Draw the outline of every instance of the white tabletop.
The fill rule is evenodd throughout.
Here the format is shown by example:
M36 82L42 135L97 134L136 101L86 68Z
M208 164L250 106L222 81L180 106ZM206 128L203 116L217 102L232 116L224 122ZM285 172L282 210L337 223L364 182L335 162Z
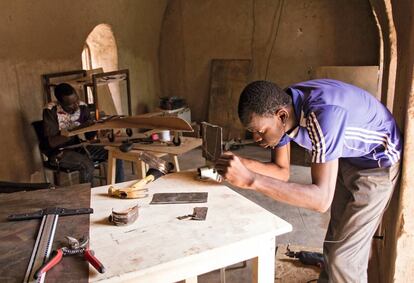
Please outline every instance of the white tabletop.
M267 236L273 237L293 230L290 224L271 213L225 186L214 182L207 182L196 180L196 172L181 172L167 175L147 185L149 196L145 198L136 200L124 200L108 197L107 192L108 186L92 188L91 207L95 210L91 217L90 235L91 239L90 246L95 251L96 255L106 267L106 273L99 274L91 269L89 281L93 282L110 279L114 282L129 280L135 278L141 278L146 274L160 270L164 270L169 266L186 265L202 257L226 251L223 248ZM208 203L176 204L163 204L149 205L153 194L164 192L208 192ZM139 216L136 222L128 226L114 226L108 223L107 219L111 212L112 208L117 211L131 207L139 203ZM209 207L206 221L184 220L179 220L175 217L193 213L193 208L203 206ZM133 181L115 185L117 187L128 187ZM190 265L184 268L192 269Z

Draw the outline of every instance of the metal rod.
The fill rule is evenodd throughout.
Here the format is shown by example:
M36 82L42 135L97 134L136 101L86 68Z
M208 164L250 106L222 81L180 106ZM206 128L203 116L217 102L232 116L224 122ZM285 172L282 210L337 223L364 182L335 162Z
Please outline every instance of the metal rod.
M43 283L45 278L45 273L37 279L38 280L34 279L34 275L39 268L47 261L50 255L52 247L58 220L59 215L55 214L50 214L43 216L41 224L36 240L26 273L24 281L26 283Z

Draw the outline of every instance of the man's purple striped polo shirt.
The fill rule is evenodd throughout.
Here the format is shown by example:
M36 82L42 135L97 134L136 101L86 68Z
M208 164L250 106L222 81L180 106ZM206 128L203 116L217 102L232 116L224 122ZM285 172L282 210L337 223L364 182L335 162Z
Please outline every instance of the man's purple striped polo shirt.
M402 138L400 132L392 115L385 106L380 103L376 98L366 91L355 86L339 81L327 79L318 79L295 84L285 89L292 98L296 117L300 121L299 125L288 134L283 135L278 147L292 141L312 152L312 163L322 163L339 158L347 158L349 162L359 167L364 168L389 167L400 160L402 148Z

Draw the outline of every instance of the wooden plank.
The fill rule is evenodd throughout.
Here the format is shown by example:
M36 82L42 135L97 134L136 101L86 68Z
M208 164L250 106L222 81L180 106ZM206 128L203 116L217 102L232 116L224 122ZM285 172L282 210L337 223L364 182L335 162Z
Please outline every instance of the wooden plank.
M211 63L211 71L210 96L208 122L223 127L223 136L224 140L239 139L245 139L245 131L243 126L239 120L237 110L239 97L241 92L248 82L251 60L231 60L213 59Z
M167 116L143 117L138 115L138 116L121 117L112 119L106 121L94 123L93 125L75 130L66 132L62 132L62 134L68 136L72 136L80 134L87 132L108 129L128 128L135 129L133 128L155 129L164 130L187 131L192 132L193 130L191 126L188 122L183 119L177 117Z
M316 68L315 73L311 76L316 79L323 78L327 78L339 80L359 87L369 92L379 100L381 100L380 93L378 90L378 84L379 66L322 66Z
M71 208L90 207L90 184L83 184L63 188L14 193L10 194L0 194L0 251L0 277L2 282L22 282L27 268L41 220L33 220L9 222L6 219L8 215L17 213L34 212L47 207L58 207ZM47 273L45 282L87 282L89 270L88 263L77 257L65 257L59 264ZM59 217L55 236L54 240L53 249L60 248L62 243L66 243L65 236L69 235L77 238L89 235L89 215L71 216Z

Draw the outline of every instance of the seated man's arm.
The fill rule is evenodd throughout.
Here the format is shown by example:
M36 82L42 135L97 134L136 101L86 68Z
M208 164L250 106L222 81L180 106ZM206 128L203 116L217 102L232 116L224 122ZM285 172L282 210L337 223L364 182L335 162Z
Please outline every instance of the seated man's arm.
M239 157L243 164L250 170L256 173L267 176L279 179L280 180L286 181L289 179L290 169L290 143L288 143L280 147L274 148L274 159L270 162L261 162L256 160L244 158Z
M60 133L59 126L56 114L51 110L49 109L44 109L43 112L43 124L45 137L47 138L50 147L52 148L56 148L63 144L64 144L70 141L71 139L70 137L62 136Z

